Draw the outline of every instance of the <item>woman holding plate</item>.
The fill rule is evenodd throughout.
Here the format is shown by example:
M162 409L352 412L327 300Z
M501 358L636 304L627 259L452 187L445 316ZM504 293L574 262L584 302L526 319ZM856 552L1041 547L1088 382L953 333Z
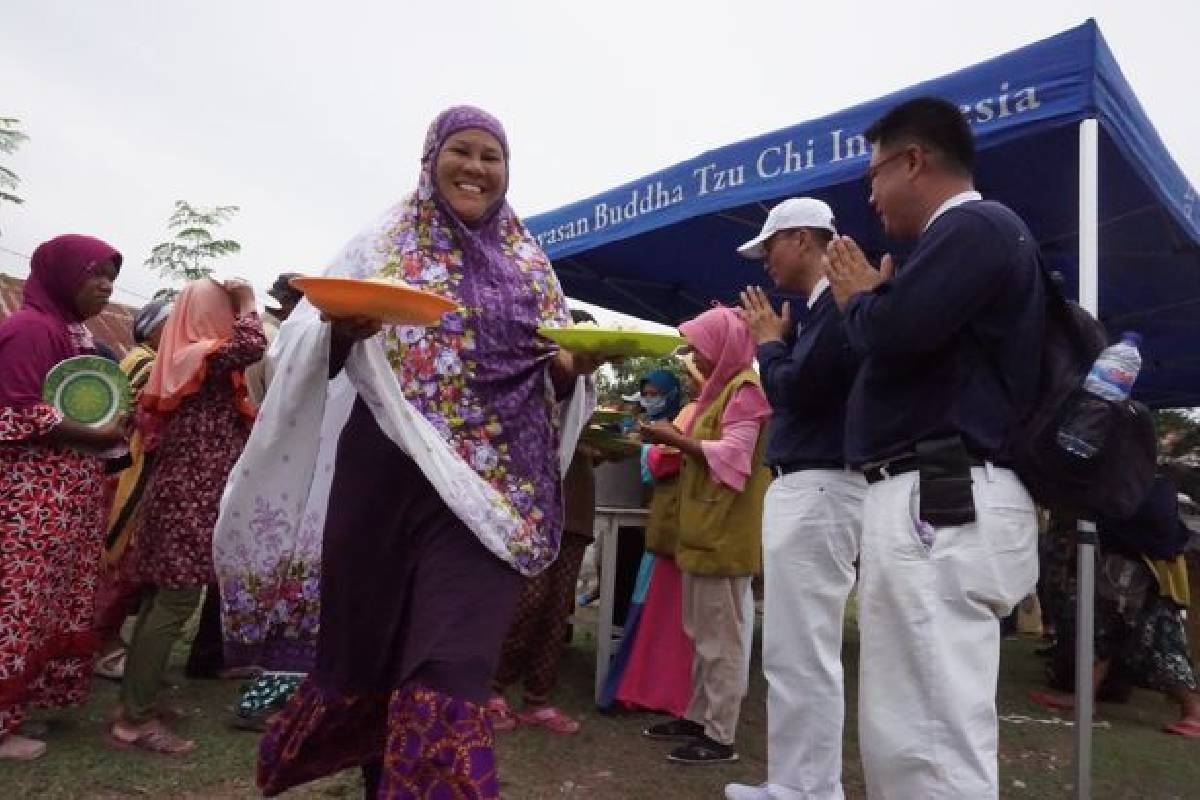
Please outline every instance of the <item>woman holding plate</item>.
M392 278L451 299L459 306L430 328L361 318L324 321L306 300L283 326L272 352L278 356L275 381L224 501L216 548L231 637L258 638L279 598L278 567L262 551L278 552L277 539L304 541L315 531L322 535L319 629L315 668L270 726L260 745L258 782L268 796L346 767L363 766L367 797L499 797L492 729L483 709L503 638L525 580L547 568L558 553L562 521L561 478L595 397L587 377L599 361L563 353L536 332L539 326L565 326L570 321L564 298L547 257L507 204L509 149L501 124L479 108L453 107L436 117L424 142L419 188L348 245L326 274L351 279ZM314 474L333 450L328 497L314 500ZM342 398L327 392L327 382L342 375L354 389ZM318 435L329 419L346 420L336 438Z
M693 415L681 429L665 421L641 425L642 438L682 451L683 463L677 480L659 487L651 514L651 527L664 529L682 576L682 624L693 645L692 696L684 715L649 727L643 733L649 738L687 742L668 755L670 761L687 764L715 764L738 760L733 745L742 700L748 687L754 606L750 581L760 571L762 503L770 475L763 465L764 427L772 411L752 366L756 345L745 322L729 307L714 307L680 326L704 381Z
M96 238L65 234L42 244L34 252L21 308L0 324L0 759L30 760L44 754L46 743L18 734L26 708L77 705L86 701L91 673L93 607L106 519L104 461L96 454L124 441L122 419L91 427L66 418L61 410L42 400L46 373L65 359L96 352L84 322L104 310L123 259L118 251Z
M213 584L212 539L220 498L230 472L247 439L254 416L242 372L262 358L266 342L250 285L239 279L222 283L206 278L188 284L176 300L161 339L159 352L138 403L157 427L154 470L146 486L138 542L138 568L143 581L152 588L142 603L128 650L121 690L121 707L109 735L115 743L164 754L180 754L194 749L194 743L179 737L167 727L157 701L171 649L200 602L204 587Z

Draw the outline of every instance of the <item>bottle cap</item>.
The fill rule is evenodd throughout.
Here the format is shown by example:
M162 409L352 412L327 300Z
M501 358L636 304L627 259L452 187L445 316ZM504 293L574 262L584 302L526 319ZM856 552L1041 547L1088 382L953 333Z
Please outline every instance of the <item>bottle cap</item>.
M1126 331L1122 333L1122 342L1127 342L1131 344L1136 348L1141 344L1142 337L1140 333L1133 331Z

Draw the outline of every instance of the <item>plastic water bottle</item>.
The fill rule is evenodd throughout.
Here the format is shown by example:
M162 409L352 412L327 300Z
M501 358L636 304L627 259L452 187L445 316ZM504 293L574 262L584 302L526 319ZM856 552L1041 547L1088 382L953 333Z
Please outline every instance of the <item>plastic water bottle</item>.
M1101 352L1085 379L1083 386L1084 390L1095 396L1111 402L1122 402L1128 398L1142 366L1142 362L1138 347L1142 338L1137 332L1124 332L1120 342L1110 346ZM1088 440L1083 430L1073 430L1069 423L1058 431L1057 438L1059 445L1072 454L1084 458L1089 458L1097 452L1098 446Z
M1114 402L1121 402L1129 397L1132 387L1138 376L1142 363L1138 347L1141 341L1141 335L1135 332L1124 332L1120 342L1105 349L1097 358L1084 382L1084 389L1095 395Z

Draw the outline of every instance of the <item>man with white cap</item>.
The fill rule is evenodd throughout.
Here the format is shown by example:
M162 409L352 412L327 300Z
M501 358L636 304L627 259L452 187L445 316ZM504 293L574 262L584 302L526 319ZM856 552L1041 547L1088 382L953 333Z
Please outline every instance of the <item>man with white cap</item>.
M766 460L775 477L765 498L763 525L765 604L763 659L768 685L768 782L758 787L731 783L724 792L729 800L841 800L841 756L844 709L841 649L845 604L855 580L865 482L861 474L845 469L844 432L846 402L858 365L846 339L841 317L824 276L825 251L836 232L833 213L827 203L811 198L792 198L772 208L759 235L738 249L744 257L764 260L766 272L778 290L807 297L807 306L796 325L788 301L777 314L761 287L748 287L741 295L742 313L760 345L757 353L763 385L773 410Z

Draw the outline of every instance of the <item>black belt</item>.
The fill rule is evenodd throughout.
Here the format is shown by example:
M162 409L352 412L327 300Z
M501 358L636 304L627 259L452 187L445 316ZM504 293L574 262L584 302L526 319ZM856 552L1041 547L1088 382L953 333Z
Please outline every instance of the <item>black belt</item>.
M823 469L842 470L846 468L844 462L836 459L812 459L793 461L770 465L769 469L777 478L785 475L804 470Z
M862 472L867 482L871 484L906 473L918 470L920 465L917 455L909 453L889 459L864 465ZM982 466L990 460L994 466L1004 466L990 459L983 459L972 456L969 460L970 465L974 467Z

